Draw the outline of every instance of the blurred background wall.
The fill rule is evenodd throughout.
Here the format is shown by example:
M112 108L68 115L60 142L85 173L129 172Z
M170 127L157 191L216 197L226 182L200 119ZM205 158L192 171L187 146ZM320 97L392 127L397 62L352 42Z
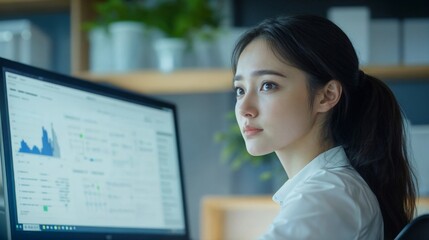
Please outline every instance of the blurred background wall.
M257 173L244 168L236 172L232 172L229 167L219 161L222 144L217 144L213 141L213 137L216 132L226 130L229 124L225 119L225 115L233 109L235 99L231 90L219 93L165 94L153 94L153 96L176 104L178 108L181 146L190 225L192 238L198 240L200 223L200 202L203 197L208 195L255 194L270 194L275 191L269 182L259 182ZM333 6L366 6L370 11L372 20L388 18L396 19L400 23L410 18L429 19L429 2L424 0L393 1L383 0L378 1L338 0L323 1L311 0L274 0L270 1L248 0L210 0L215 4L220 3L225 17L222 24L227 27L241 30L255 25L263 19L277 15L305 13L327 16L328 9ZM51 39L52 49L50 56L52 60L52 70L71 75L70 13L68 10L42 13L1 12L0 21L14 19L28 19ZM424 81L419 79L404 81L395 80L388 83L398 99L407 117L412 124L424 125L429 123L429 78ZM397 50L403 55L402 48ZM196 66L187 65L191 68Z

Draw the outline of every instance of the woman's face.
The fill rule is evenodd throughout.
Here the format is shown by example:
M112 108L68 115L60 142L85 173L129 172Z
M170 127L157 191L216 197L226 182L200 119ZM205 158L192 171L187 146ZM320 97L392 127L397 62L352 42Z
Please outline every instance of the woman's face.
M263 155L275 151L282 151L303 145L310 136L310 131L314 124L315 115L310 108L306 74L302 71L283 62L276 57L264 39L256 39L249 43L239 57L236 74L234 77L234 84L236 91L237 99L235 109L236 117L244 138L248 152L253 155Z

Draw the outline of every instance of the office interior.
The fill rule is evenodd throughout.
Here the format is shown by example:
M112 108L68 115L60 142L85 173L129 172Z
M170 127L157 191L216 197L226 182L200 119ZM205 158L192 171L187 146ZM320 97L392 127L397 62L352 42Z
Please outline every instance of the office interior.
M268 215L260 217L264 225L276 211L276 205L270 202L270 198L277 188L273 180L260 181L259 176L262 167L244 166L234 172L228 164L221 161L223 144L215 141L214 137L218 132L227 131L231 123L226 117L234 108L235 97L232 88L232 74L227 62L228 56L218 56L218 60L202 66L190 52L184 57L184 64L168 73L161 72L157 67L154 59L147 60L149 64L136 71L113 73L106 72L91 73L89 58L90 46L88 33L80 29L83 22L95 14L89 9L95 1L73 0L43 0L28 4L24 1L0 1L0 22L9 20L24 19L28 20L49 38L51 50L49 56L51 70L134 91L177 104L183 170L190 230L192 239L205 238L211 234L203 231L214 231L205 227L214 224L212 219L203 219L209 214L215 212L232 218L222 222L225 234L222 238L229 239L227 231L239 231L240 214L234 214L234 206L243 210L242 215L246 218L255 218L255 214L260 214L265 208ZM213 6L221 6L219 10L224 17L221 23L222 31L238 34L268 17L303 13L327 16L330 9L334 7L363 7L370 13L369 24L381 20L393 20L398 29L397 39L382 39L382 41L397 41L395 59L371 59L371 41L367 44L369 57L363 68L373 72L388 84L397 98L413 131L422 134L417 143L422 151L428 155L429 143L429 70L429 2L422 0L400 1L391 2L387 0L373 1L356 0L338 1L307 1L291 0L287 1L227 0L209 0ZM423 24L423 31L413 33L409 37L423 45L416 45L410 50L406 46L405 25L410 20L417 20ZM429 199L429 163L419 163L420 176L420 197ZM154 86L147 85L137 86L147 78L152 78L151 82L158 81ZM425 56L414 59L408 52L424 52ZM205 78L221 82L220 86L208 83ZM423 200L428 204L427 208L422 208L422 213L429 210L429 201ZM186 84L181 86L177 79L183 79ZM131 84L126 83L127 79L133 79ZM269 226L255 227L263 230ZM366 34L371 34L370 30L366 29ZM251 213L244 213L247 208ZM217 50L222 54L230 54ZM385 52L390 56L393 52ZM225 211L233 211L229 215Z

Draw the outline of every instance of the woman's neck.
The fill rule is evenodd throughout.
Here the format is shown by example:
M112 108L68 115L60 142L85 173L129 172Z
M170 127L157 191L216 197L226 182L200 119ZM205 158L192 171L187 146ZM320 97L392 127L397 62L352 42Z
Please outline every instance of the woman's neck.
M313 128L308 134L304 136L300 139L280 150L276 151L278 157L289 178L291 178L294 176L310 162L320 154L328 150L335 145L330 141L325 141L321 140L321 135L317 128Z

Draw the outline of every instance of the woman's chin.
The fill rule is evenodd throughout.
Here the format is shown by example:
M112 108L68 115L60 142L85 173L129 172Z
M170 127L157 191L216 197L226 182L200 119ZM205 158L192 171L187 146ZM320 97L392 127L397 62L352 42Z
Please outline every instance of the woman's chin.
M248 153L253 156L261 156L271 153L271 151L264 151L261 149L259 149L247 148Z

